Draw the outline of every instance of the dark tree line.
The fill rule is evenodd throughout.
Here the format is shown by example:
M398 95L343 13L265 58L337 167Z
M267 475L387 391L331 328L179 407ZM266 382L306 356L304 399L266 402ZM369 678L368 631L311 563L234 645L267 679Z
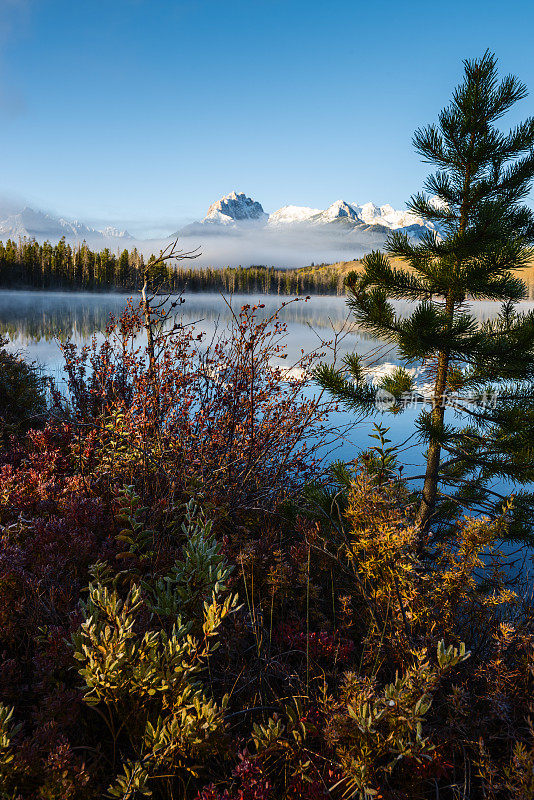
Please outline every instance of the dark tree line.
M0 242L0 288L64 289L90 291L130 291L140 289L143 281L144 258L135 248L116 254L107 249L93 251L84 243L73 247L62 239L54 246L49 242L39 243L34 240L27 240ZM341 295L345 293L343 276L335 270L326 267L285 270L262 266L228 268L185 268L170 262L165 264L162 285L165 290L176 291L240 293L268 293L284 295L307 294Z
M85 244L73 247L62 238L57 244L53 245L49 242L39 243L34 240L21 240L17 243L11 240L4 243L0 242L0 285L4 287L26 287L46 289L75 289L91 291L126 290L136 287L143 264L143 256L135 249L129 251L124 249L120 255L113 253L107 248L99 252L93 251Z

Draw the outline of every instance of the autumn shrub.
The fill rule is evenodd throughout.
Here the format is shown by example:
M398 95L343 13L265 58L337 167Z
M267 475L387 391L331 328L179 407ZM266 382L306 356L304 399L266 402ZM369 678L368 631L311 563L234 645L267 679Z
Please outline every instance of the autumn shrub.
M156 325L154 341L162 348L151 383L139 315L133 309L112 327L104 344L79 353L67 346L70 399L58 396L47 425L36 431L13 430L0 454L0 797L13 800L155 797L164 800L344 800L349 798L522 800L532 796L534 652L531 593L516 575L518 559L530 555L501 548L509 520L509 506L493 521L465 514L451 524L447 539L430 537L422 548L414 524L413 497L380 444L352 466L335 465L329 477L317 461L326 408L308 394L307 372L298 380L274 362L283 333L276 320L261 321L257 309L244 309L225 338L203 343L190 329Z
M111 321L104 344L78 349L72 342L64 346L69 391L66 403L56 392L58 406L80 430L80 467L94 479L109 483L135 484L144 497L175 498L195 496L209 504L214 515L249 510L272 509L285 497L289 497L316 473L320 450L327 434L325 418L330 405L309 391L314 355L304 355L294 364L286 365L285 328L277 312L266 318L261 317L263 306L245 306L232 317L231 327L208 340L192 326L184 326L163 311L152 313L149 347L140 334L147 328L140 310L131 306L120 319Z
M519 797L528 785L532 743L528 722L532 656L529 603L506 587L506 557L498 550L499 524L467 518L457 520L456 537L424 554L412 547L412 517L398 481L379 484L367 471L353 471L342 516L330 519L300 501L299 513L246 519L218 540L213 526L193 500L169 513L146 504L131 485L120 488L110 500L89 490L77 472L79 439L68 425L32 434L14 446L3 468L1 519L4 541L0 589L5 610L0 674L2 786L7 797L134 797L138 796L235 799L256 798L431 797L437 783L443 796L451 796L471 769L472 796Z
M6 709L15 706L15 721L3 720L3 736L15 737L16 746L10 752L9 764L3 769L1 785L6 797L81 798L91 797L91 770L87 770L83 740L86 735L81 692L72 678L72 654L67 644L71 630L77 623L80 596L89 579L89 568L95 559L110 557L116 548L110 530L110 514L102 500L88 491L72 464L72 431L67 425L30 432L27 436L11 440L0 455L0 695Z

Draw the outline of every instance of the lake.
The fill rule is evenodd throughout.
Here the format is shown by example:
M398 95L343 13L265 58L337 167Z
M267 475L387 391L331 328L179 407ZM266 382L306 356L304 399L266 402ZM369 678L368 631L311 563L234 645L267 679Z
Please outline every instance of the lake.
M87 344L94 335L100 341L111 315L121 315L129 295L49 292L0 291L0 333L9 338L8 348L39 364L44 372L61 384L64 379L62 368L63 361L59 343L69 338L77 344ZM395 348L378 341L368 334L346 324L347 309L344 297L314 296L306 302L300 300L283 309L280 315L287 325L287 363L297 360L303 348L306 353L321 347L321 342L332 340L336 331L345 330L338 344L337 358L354 351L374 362L375 367L399 363ZM351 430L344 429L351 421L350 415L341 411L333 415L332 422L340 431L338 446L334 453L335 458L352 459L363 449L374 443L369 437L375 420L391 427L389 437L396 443L406 443L403 458L406 463L406 475L420 472L422 461L421 447L412 435L414 418L420 411L416 408L397 415L384 414L360 423ZM231 312L220 294L185 294L185 303L178 309L183 322L194 322L197 328L210 334L229 322ZM261 303L265 304L264 314L271 314L288 298L269 295L233 295L231 305L236 311L245 303ZM500 305L493 303L472 303L477 319L483 320L496 316ZM399 313L409 313L410 303L396 303ZM332 360L332 352L323 347L325 361ZM526 310L534 307L534 301L522 304Z

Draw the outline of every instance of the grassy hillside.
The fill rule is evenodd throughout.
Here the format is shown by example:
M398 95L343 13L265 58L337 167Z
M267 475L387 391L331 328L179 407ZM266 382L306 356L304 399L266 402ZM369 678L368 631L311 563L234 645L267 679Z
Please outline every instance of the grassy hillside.
M361 271L363 268L361 259L346 261L341 261L330 264L313 265L297 270L298 274L324 279L333 278L342 279L352 271ZM529 292L529 298L534 300L534 259L528 268L514 272L527 284ZM401 259L391 259L394 266L401 267L405 266Z

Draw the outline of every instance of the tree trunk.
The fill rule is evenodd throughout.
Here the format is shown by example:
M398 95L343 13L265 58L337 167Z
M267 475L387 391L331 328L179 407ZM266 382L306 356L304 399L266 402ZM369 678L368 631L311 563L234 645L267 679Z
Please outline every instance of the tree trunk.
M438 440L431 439L429 443L426 469L421 501L416 518L416 524L422 534L427 532L435 507L438 487L441 446ZM432 402L433 406L431 418L433 426L437 428L443 428L445 408L444 403L448 370L449 354L445 352L440 352L438 362L438 369Z
M441 448L440 440L430 438L427 457L427 463L421 501L416 518L416 523L421 535L420 543L422 544L422 538L427 531L435 508L438 489ZM432 401L432 411L431 418L433 426L439 430L443 429L447 383L450 354L449 349L444 349L439 353L436 379ZM449 332L452 326L454 315L454 296L451 291L446 298L445 310L448 318L447 325Z
M416 518L416 524L420 532L420 544L428 528L435 508L438 488L441 447L439 441L430 439L429 444L425 477L421 501ZM433 398L432 422L435 427L442 429L444 420L445 408L445 400L450 354L449 350L445 349L438 353L438 366ZM465 166L465 171L463 189L463 200L461 205L458 232L461 236L465 234L467 227L469 212L469 196L473 167L470 157ZM454 320L455 296L451 290L446 297L445 311L448 318L447 324L449 334ZM470 134L470 156L475 143L475 132ZM461 267L458 261L457 268Z

